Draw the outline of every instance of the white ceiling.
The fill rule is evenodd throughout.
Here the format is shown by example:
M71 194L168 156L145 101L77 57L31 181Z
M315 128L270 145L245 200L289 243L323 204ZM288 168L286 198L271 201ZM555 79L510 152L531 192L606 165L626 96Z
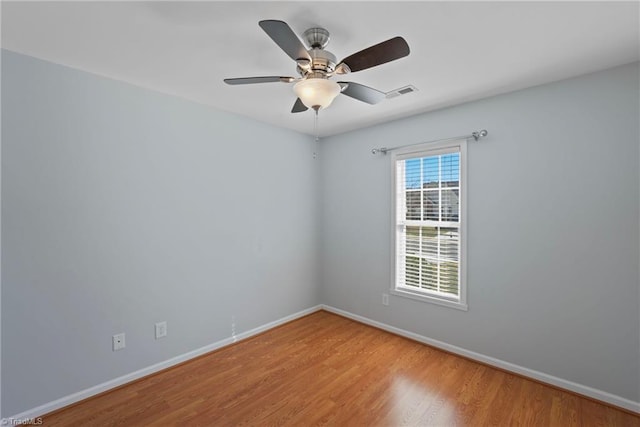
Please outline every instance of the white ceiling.
M410 46L411 54L403 59L340 78L373 87L386 92L410 84L415 85L419 91L372 106L340 95L329 108L320 112L320 135L331 135L414 114L636 61L640 59L639 2L331 2L327 1L273 2L12 2L2 1L2 47L7 49L181 97L308 134L313 134L313 112L290 114L295 98L291 85L279 83L228 87L222 78L270 75L295 76L295 64L257 25L261 19L284 19L298 35L311 26L322 26L331 32L331 40L327 48L340 59L369 46L398 35L404 36Z

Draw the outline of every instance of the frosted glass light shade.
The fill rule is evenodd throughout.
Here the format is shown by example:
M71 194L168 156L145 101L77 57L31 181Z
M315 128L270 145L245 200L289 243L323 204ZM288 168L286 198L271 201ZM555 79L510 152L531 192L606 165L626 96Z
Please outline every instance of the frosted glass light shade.
M328 107L340 92L341 88L338 83L321 78L308 78L297 83L294 87L294 92L306 107L315 109Z

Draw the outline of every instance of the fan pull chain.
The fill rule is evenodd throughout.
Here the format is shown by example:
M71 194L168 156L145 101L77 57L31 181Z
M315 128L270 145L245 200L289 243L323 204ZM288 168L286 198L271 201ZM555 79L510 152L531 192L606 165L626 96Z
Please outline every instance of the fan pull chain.
M315 143L314 142L315 149L313 153L313 158L316 159L317 157L317 152L319 139L318 120L318 110L320 109L315 109L314 123L314 127Z

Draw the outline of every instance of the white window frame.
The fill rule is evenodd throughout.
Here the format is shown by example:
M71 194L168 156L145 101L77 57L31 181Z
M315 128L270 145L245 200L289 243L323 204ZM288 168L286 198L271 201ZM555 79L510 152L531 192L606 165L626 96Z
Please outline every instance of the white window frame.
M467 172L466 168L467 160L467 139L452 141L422 144L391 151L392 199L391 203L392 211L391 219L392 241L391 251L392 265L392 273L390 293L394 295L466 311L468 310L467 299L467 276L466 272L467 256ZM398 236L398 222L397 217L399 210L397 196L397 173L396 166L398 160L426 157L455 152L460 152L460 160L459 201L460 205L459 220L459 263L458 267L459 281L459 298L427 291L409 290L404 287L398 288L399 261L400 243Z

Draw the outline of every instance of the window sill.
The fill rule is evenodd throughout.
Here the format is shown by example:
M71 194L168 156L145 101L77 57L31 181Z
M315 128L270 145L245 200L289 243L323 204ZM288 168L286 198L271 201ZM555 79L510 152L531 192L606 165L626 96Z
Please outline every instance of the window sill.
M436 296L431 296L426 294L414 292L402 289L391 289L390 294L411 299L443 306L453 308L464 311L468 311L468 307L467 304L461 302L444 299Z

